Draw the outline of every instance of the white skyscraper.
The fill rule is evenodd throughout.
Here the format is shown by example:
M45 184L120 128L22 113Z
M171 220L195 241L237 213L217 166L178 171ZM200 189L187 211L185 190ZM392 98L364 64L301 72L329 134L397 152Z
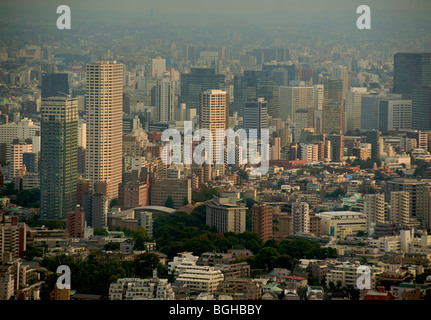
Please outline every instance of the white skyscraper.
M314 88L311 86L280 86L279 90L280 108L280 116L282 119L286 119L290 118L290 120L295 121L294 116L297 109L315 109L314 94Z
M156 58L154 59L152 59L151 70L152 76L155 77L162 77L166 71L166 59Z
M346 131L353 131L357 129L361 129L361 99L362 95L367 94L367 87L352 87L347 93L345 103L345 119Z
M123 98L123 65L115 61L111 62L102 62L92 63L87 65L87 86L86 90L87 98L86 108L87 118L87 138L86 171L87 177L92 183L99 182L106 182L108 185L108 198L112 199L118 197L118 185L122 179L122 120Z
M164 122L172 121L174 118L174 113L175 91L175 85L173 80L167 77L158 80L155 87L155 104L157 117L157 121Z
M213 164L216 160L217 154L224 152L224 136L221 140L217 139L216 131L220 129L226 130L228 126L229 114L229 101L226 92L221 90L208 90L201 93L200 114L199 112L200 126L201 129L207 129L211 132L214 146L213 153ZM223 146L222 150L218 148Z
M332 72L332 78L335 79L339 79L343 80L343 97L345 100L348 91L349 89L349 82L348 71L347 67L340 65L336 65L338 66L334 66Z

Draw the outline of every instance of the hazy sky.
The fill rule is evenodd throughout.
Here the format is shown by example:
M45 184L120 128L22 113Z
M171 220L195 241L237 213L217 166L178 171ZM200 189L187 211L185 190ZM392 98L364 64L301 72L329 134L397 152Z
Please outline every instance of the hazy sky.
M302 23L325 22L328 18L335 22L356 19L356 9L360 4L370 5L372 16L376 23L381 22L399 24L414 22L421 22L429 20L431 9L431 0L425 0L321 0L120 0L0 0L0 17L21 17L25 19L32 17L36 19L55 19L57 5L64 4L71 6L72 18L86 20L91 19L98 20L105 17L119 21L138 18L147 19L151 17L158 22L167 21L185 24L196 22L217 23L249 22L262 23Z

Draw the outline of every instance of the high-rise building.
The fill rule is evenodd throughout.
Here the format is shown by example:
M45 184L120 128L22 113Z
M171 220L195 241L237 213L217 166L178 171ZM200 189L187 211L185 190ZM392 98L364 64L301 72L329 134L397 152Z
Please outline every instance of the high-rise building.
M166 71L166 59L158 58L153 58L151 62L151 75L154 77L162 77Z
M85 220L88 226L94 228L106 228L108 225L108 218L109 200L107 196L101 193L95 192L91 190L85 194L83 200L83 207L85 214Z
M333 100L340 101L344 100L344 83L342 79L325 79L323 85L324 83L324 100Z
M92 63L87 65L87 101L86 106L87 122L86 177L93 183L100 181L108 182L110 190L108 196L112 199L117 197L118 193L118 185L122 179L122 128L123 86L123 65L114 61L115 62L102 62Z
M295 122L295 111L299 109L315 109L314 92L314 88L311 86L300 85L298 86L280 86L279 90L280 108L280 116L282 119L286 119L290 118L290 120Z
M344 101L328 100L324 100L323 107L322 131L322 133L327 134L344 134Z
M26 249L27 225L23 222L19 222L18 217L14 216L8 216L4 218L4 221L0 225L0 254L2 258L5 253L10 253L13 258L18 258L22 257L24 252Z
M158 80L156 84L152 90L152 94L154 95L154 100L156 109L157 121L162 122L168 122L174 120L174 114L175 92L175 83L172 79L168 77L163 78Z
M401 100L402 96L398 94L373 93L372 93L364 95L361 96L361 130L379 130L379 120L380 100Z
M212 135L213 147L213 158L212 163L216 163L217 155L224 154L224 137L217 137L217 130L226 130L229 126L229 99L227 94L225 91L217 90L207 90L202 93L201 96L199 123L199 129L206 129L210 131Z
M25 118L17 122L11 122L1 125L0 126L0 143L11 143L15 139L24 140L28 139L32 139L34 146L39 138L40 140L40 129L41 131L40 125L35 123L29 119ZM34 150L37 152L40 150Z
M265 129L268 128L268 123L267 102L262 98L257 99L250 99L246 102L244 106L243 119L243 127L248 133L251 128L257 130L257 138L260 139L261 137L261 129Z
M192 190L191 183L191 179L174 179L167 178L163 179L156 179L152 182L150 191L151 195L151 205L160 206L166 206L167 201L170 197L172 200L174 210L182 207L186 202L191 203Z
M246 212L247 208L243 206L237 204L237 198L223 198L213 197L215 198L206 202L206 224L210 226L210 227L215 226L220 234L221 233L232 232L236 234L245 232L246 228Z
M332 78L335 79L341 79L343 82L343 98L344 100L349 89L349 81L348 70L346 66L340 65L336 65L338 66L334 66L332 72Z
M385 201L384 194L365 194L365 200L364 204L363 211L366 217L367 225L367 231L369 232L373 225L380 222L384 222L385 218Z
M417 86L431 85L431 52L399 52L394 55L394 65L393 88L393 93L402 94L404 99L411 99L413 91Z
M24 142L20 142L20 141L16 139L13 143L8 146L7 159L7 160L10 164L11 172L11 176L13 177L17 175L19 170L23 169L23 155L27 153L31 153L33 149L33 147L31 143Z
M391 131L398 130L407 130L411 129L412 117L412 100L390 100L382 99L379 103L379 130L384 133Z
M149 202L148 196L149 192L147 183L144 181L130 181L119 184L119 192L118 205L123 208L132 208L142 206L148 206Z
M409 222L409 211L410 207L409 204L410 198L410 194L406 191L394 191L390 193L390 220L392 223L401 225L408 226Z
M422 223L426 222L429 213L428 202L428 197L427 199L429 184L426 180L408 179L395 179L393 180L387 181L386 191L386 201L390 203L391 199L392 192L397 191L405 191L409 193L409 222L412 223L417 222Z
M253 99L264 98L268 105L268 113L272 115L271 110L278 108L279 100L277 92L278 92L277 79L272 76L270 71L264 70L257 71L255 70L245 70L243 74L234 76L234 101L232 104L231 113L237 112L239 116L243 116L243 108L248 99L253 98Z
M297 109L294 114L294 120L295 118L294 124L295 126L293 142L300 142L301 136L301 132L305 129L313 129L314 132L314 128L315 124L314 118L314 114L315 110L311 108L307 109Z
M77 155L78 133L78 112L77 99L62 97L54 97L42 99L41 116L41 146L40 181L41 203L41 217L45 219L64 219L69 212L74 211L76 203L77 179Z
M431 130L431 84L426 86L419 86L415 87L412 91L412 121L411 128L417 130L421 130L426 131Z
M39 171L38 168L39 168L38 161L38 154L31 152L27 153L23 153L22 156L22 162L25 167L26 167L26 171L29 172L34 173Z
M370 131L367 131L366 134L366 141L367 143L371 143L371 158L374 159L379 159L380 157L381 144L380 137L380 131L374 130Z
M361 129L361 99L362 95L367 94L367 87L353 87L346 93L345 108L345 117L346 131L353 131Z
M41 98L68 96L70 94L69 90L68 73L42 73L42 79Z
M259 205L255 204L252 208L252 232L257 233L262 241L265 242L271 238L272 234L273 224L272 219L273 221L273 207L264 205Z
M181 94L179 98L179 104L183 103L186 104L187 108L198 108L200 104L200 94L205 91L213 89L223 89L225 79L225 75L221 74L216 74L214 68L191 68L191 72L187 73L181 74L180 78L181 84Z
M335 162L342 162L344 157L344 136L342 135L329 135L327 138L327 142L329 142L329 146L331 153L332 161Z
M75 238L83 238L84 236L85 220L85 213L83 209L83 208L78 205L77 204L75 211L67 213L66 231L69 235L70 237Z
M294 202L296 203L292 203L292 226L293 234L300 233L304 233L306 234L310 232L310 224L309 207L308 203L304 202Z

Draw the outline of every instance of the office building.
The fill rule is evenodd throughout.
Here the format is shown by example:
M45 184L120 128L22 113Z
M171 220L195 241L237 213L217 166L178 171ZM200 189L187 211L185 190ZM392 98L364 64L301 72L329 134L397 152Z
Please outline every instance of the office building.
M99 182L109 182L109 190L108 197L112 199L117 198L118 192L118 185L121 181L122 177L122 128L123 84L123 65L114 61L115 62L100 62L88 64L86 72L87 78L86 107L87 121L86 176L92 183Z
M156 206L166 206L167 201L170 197L172 200L174 209L177 209L181 207L186 203L191 203L192 190L191 185L191 179L172 179L166 178L164 179L155 179L151 184L151 188L150 192L151 196L151 205Z
M181 94L179 98L179 104L183 103L186 104L187 108L194 108L198 109L200 105L200 94L205 91L214 89L218 89L220 90L224 88L225 75L221 74L216 74L214 68L191 68L191 73L182 73L180 77L181 87Z
M374 93L363 95L361 97L361 130L379 130L379 122L380 100L402 100L402 96L398 94Z
M45 219L65 219L69 212L74 211L76 203L77 179L77 159L78 129L78 119L77 100L75 99L60 97L42 99L41 116L41 160L40 167L41 217Z
M206 202L206 224L211 227L214 226L216 227L219 233L232 232L236 234L245 232L246 224L246 212L247 208L243 206L237 204L237 198L225 198L213 197L215 198Z
M314 92L314 87L302 85L297 86L280 86L279 90L280 108L280 118L285 119L289 119L295 122L295 111L299 109L315 109Z
M327 134L344 134L344 102L342 101L329 100L325 100L323 104L322 133Z
M412 121L411 128L415 130L419 130L426 131L431 130L431 85L426 86L419 86L415 87L412 91Z
M344 100L346 96L349 89L349 79L348 70L346 66L338 65L336 66L334 66L332 72L332 78L334 79L338 79L343 81L343 98Z
M412 100L389 100L383 99L379 101L379 129L382 133L386 133L390 131L401 130L399 131L407 130L411 129L412 121Z
M353 131L361 129L361 109L362 95L367 94L367 87L353 87L346 93L345 108L345 117L346 131Z
M294 142L298 142L302 141L301 138L301 133L306 129L311 130L309 129L313 129L314 132L315 123L314 114L315 110L311 108L307 109L299 109L295 110L294 115L294 136L293 140Z
M251 128L257 130L257 138L260 139L261 137L261 129L268 129L268 121L267 102L262 98L257 99L250 99L246 102L244 106L243 119L243 127L248 133Z
M85 220L88 226L94 228L107 228L107 217L110 203L108 197L102 193L95 191L91 190L84 195L83 200L83 207L85 214Z
M277 110L279 104L278 97L278 92L277 79L271 76L271 72L266 70L257 71L255 70L245 70L243 74L234 76L234 101L232 104L231 113L237 112L239 116L243 116L243 108L248 99L255 99L264 98L268 105L268 113L272 115L271 111L274 109Z
M159 77L157 78L163 77L163 76L166 71L166 59L158 58L153 58L151 61L151 73L152 77Z
M69 96L70 92L69 90L68 73L42 73L42 81L41 94L41 98L56 97L62 97Z
M355 235L359 232L367 232L367 219L365 214L360 212L346 211L335 211L333 212L324 212L318 213L315 215L321 218L322 235L328 235L330 236L344 238L349 235Z
M344 91L344 81L341 79L330 79L326 78L328 79L324 79L324 100L330 100L343 101L345 96Z
M0 126L0 143L11 143L15 139L22 141L29 139L31 139L34 146L40 139L40 129L41 131L40 125L29 119L25 118L17 122L11 122L1 125ZM41 150L35 150L35 152L39 152Z
M431 85L431 52L399 52L394 55L394 65L393 88L393 93L402 94L404 99L411 99L413 91L417 86L422 86Z
M330 150L331 155L332 156L327 158L331 158L333 162L340 162L344 161L344 136L342 135L329 135L326 142L329 142L328 146Z

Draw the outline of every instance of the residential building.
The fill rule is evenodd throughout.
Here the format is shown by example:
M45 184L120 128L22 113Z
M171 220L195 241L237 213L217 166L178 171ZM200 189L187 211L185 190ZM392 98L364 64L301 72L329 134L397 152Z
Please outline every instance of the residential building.
M118 197L118 185L122 179L122 118L123 96L123 66L121 63L105 61L88 64L86 72L87 81L86 94L86 109L87 121L86 176L93 184L97 182L107 182L109 187L108 198L113 199Z
M206 202L206 224L210 226L210 227L215 226L219 233L232 232L237 234L245 232L246 224L246 207L237 204L237 198L225 198L213 197L215 198Z
M55 97L42 99L41 115L41 161L40 170L41 202L41 217L45 219L65 219L68 213L74 211L76 204L77 180L77 170L78 118L77 99L65 97Z

